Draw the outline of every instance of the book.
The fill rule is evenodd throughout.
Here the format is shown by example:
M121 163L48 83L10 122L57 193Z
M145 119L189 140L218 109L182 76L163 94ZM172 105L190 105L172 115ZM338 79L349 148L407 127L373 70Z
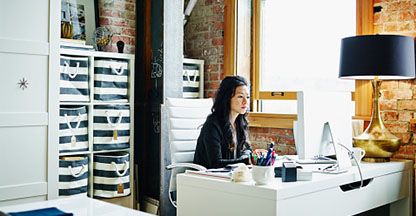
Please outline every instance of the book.
M61 48L68 49L86 50L94 50L94 47L91 45L87 45L85 40L66 39L62 38L61 38L60 45Z
M65 38L61 38L61 43L71 44L86 45L86 41L85 40L69 39Z
M79 46L68 46L62 45L59 47L63 49L67 49L82 50L92 50L92 51L94 50L93 46L88 45L83 47Z
M215 169L209 170L211 169L203 171L190 170L186 170L186 174L194 175L204 177L214 178L226 180L232 181L232 172L228 170L222 169L223 170Z
M76 156L66 156L59 158L62 160L69 161L82 160L86 157Z
M92 45L80 44L75 44L64 42L61 41L60 44L62 46L66 46L79 47L83 47L88 48L93 47Z

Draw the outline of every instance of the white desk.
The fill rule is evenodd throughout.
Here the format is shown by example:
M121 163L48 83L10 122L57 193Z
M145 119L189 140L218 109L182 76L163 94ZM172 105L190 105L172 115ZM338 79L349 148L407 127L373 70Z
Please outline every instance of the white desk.
M62 211L66 212L70 212L74 214L74 216L134 216L149 216L154 215L147 213L124 207L99 200L86 197L76 197L70 198L59 199L44 201L22 204L7 206L0 207L0 211L6 212L15 212L32 210L46 208L51 207L55 207Z
M187 174L181 174L177 176L177 211L179 216L228 215L250 216L255 215L318 215L322 216L345 215L351 215L366 211L390 203L390 215L394 216L403 215L412 215L412 164L409 160L404 162L374 163L360 163L364 179L372 179L368 185L360 189L353 189L345 192L341 190L340 186L361 180L356 167L351 167L347 173L339 174L327 174L313 173L313 181L282 182L280 178L276 178L273 184L265 186L256 186L247 184L235 183L226 180L203 177ZM303 165L304 169L311 169L312 165Z

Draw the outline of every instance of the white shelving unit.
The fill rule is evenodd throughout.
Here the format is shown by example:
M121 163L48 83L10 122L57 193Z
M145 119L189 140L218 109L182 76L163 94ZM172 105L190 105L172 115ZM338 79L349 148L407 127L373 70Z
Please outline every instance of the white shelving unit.
M185 95L184 94L184 98L204 98L204 61L205 60L184 58L183 61L184 69L184 73L185 71L187 66L189 67L196 68L199 72L199 97L185 97ZM185 84L185 81L184 82Z
M134 68L134 55L126 54L81 50L65 49L61 49L60 54L65 56L84 57L88 57L89 85L89 102L59 102L60 106L74 105L79 106L86 106L88 111L88 151L73 152L59 153L59 156L88 156L89 160L88 171L89 171L88 182L88 196L93 198L93 169L94 155L103 153L118 152L127 152L130 156L129 166L130 170L130 196L106 199L102 199L102 200L132 208L134 208L135 197L134 178L134 77L135 73ZM130 108L130 131L129 148L125 149L107 150L103 150L97 151L93 150L93 140L94 142L93 132L94 128L93 123L94 116L93 115L95 105L128 105ZM97 58L103 59L102 58L126 60L128 63L128 102L100 102L94 101L94 60Z

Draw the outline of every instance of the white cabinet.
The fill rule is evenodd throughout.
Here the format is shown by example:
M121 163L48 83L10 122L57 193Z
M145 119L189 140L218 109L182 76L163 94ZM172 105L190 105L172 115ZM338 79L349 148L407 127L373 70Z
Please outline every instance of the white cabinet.
M128 207L133 208L134 200L134 183L133 179L134 175L134 97L134 55L104 52L66 49L61 49L61 56L68 56L81 59L88 58L88 78L89 86L87 96L87 101L81 102L67 102L69 101L60 102L60 108L76 107L85 106L88 114L88 141L87 150L75 151L60 151L59 157L79 156L88 157L89 160L88 165L89 170L88 181L88 196L93 197L95 188L94 183L94 156L105 154L124 154L128 153L130 158L128 166L130 173L129 177L130 191L130 195L116 198L106 198L102 200L119 204ZM113 88L105 89L99 87L107 84L105 83L99 84L95 79L95 77L109 76L104 73L99 72L99 68L107 68L110 72L114 66L106 65L104 61L110 61L115 62L114 67L128 71L127 80L119 77L111 77L106 79L119 83L123 83L127 85L122 87L118 86ZM102 127L115 127L116 135L111 134L111 136L106 138L107 140L115 139L122 140L124 134L129 134L128 145L123 145L114 148L109 145L98 145L99 140L105 140L97 135L102 133ZM121 118L116 116L112 118L110 113L106 120L103 107L106 106L116 106L124 110ZM99 117L105 121L110 120L111 122L99 124L93 122L99 122ZM103 94L103 100L97 100L97 93ZM117 121L121 122L122 128L116 128ZM109 94L112 100L104 100ZM123 124L128 121L127 116L129 117L129 124Z
M204 60L184 58L183 61L183 77L182 75L183 83L183 98L204 98Z
M52 199L57 197L57 164L58 149L55 143L59 142L57 136L58 128L57 118L58 110L58 82L59 78L56 72L59 67L59 49L60 1L41 0L37 1L25 1L23 7L21 1L0 1L0 20L9 20L5 22L0 22L0 97L1 101L0 110L0 206L37 200Z
M89 157L88 195L93 197L93 161L94 155L105 153L128 153L130 158L128 165L130 169L129 179L131 195L114 199L105 200L130 207L134 207L134 172L134 132L134 55L125 54L70 50L60 50L59 46L60 34L60 1L48 0L31 1L0 1L0 20L8 20L0 23L0 142L0 206L57 198L59 197L59 157L82 156ZM130 135L129 146L122 149L103 150L93 151L93 113L95 105L117 105L129 106L130 116L130 122L129 131ZM94 62L95 58L112 59L121 59L127 62L129 73L128 77L127 100L116 102L94 101ZM86 57L90 63L88 69L89 76L88 83L90 89L88 96L89 100L84 102L60 102L60 54L73 56ZM73 152L59 152L60 106L86 106L88 110L88 135L87 149Z

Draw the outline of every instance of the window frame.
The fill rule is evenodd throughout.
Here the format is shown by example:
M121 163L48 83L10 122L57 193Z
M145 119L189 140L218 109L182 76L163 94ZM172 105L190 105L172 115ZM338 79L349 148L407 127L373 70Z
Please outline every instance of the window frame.
M237 41L238 28L236 20L238 20L237 0L225 0L225 14L224 18L225 23L224 32L224 75L237 75L236 68L236 63L239 62L237 53L238 49L243 49L247 46L251 46L251 89L252 93L251 102L251 109L252 111L249 115L250 122L249 126L254 127L287 128L293 128L293 124L288 122L297 120L297 115L281 114L277 114L258 112L259 100L296 100L296 92L284 92L284 94L275 94L271 91L260 91L260 76L260 44L261 0L252 0L252 16L251 25L252 31L251 40L251 44L246 43L242 44ZM362 119L368 122L371 118L372 104L372 88L369 81L361 80L356 80L355 89L351 96L355 103L355 115L352 119ZM356 35L373 34L373 0L356 0Z

